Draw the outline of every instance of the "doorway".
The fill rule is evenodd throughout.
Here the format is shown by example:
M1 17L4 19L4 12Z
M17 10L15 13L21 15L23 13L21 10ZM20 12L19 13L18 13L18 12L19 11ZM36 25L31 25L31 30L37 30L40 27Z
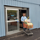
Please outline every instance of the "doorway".
M21 19L23 13L26 13L27 18L29 15L29 10L27 8L17 7L11 7L5 6L5 25L6 31L6 35L10 35L16 33L17 33L23 30Z
M26 14L27 19L29 16L29 8L24 9L26 8L22 9L20 9L19 12L19 19L20 31L23 31L23 26L22 25L21 18L23 15L23 13L27 13Z

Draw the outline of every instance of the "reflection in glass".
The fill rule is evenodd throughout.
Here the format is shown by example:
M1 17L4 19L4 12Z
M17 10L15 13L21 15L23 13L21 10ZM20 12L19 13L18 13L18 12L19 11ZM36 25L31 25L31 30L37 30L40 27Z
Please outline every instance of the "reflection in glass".
M17 22L9 22L8 25L8 31L18 30L17 29Z
M17 20L17 10L7 10L7 19L10 20Z

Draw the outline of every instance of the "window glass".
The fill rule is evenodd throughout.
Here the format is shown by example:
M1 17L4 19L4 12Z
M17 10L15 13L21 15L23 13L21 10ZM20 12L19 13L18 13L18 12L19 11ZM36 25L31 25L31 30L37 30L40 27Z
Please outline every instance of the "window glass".
M7 10L7 20L17 20L17 10Z

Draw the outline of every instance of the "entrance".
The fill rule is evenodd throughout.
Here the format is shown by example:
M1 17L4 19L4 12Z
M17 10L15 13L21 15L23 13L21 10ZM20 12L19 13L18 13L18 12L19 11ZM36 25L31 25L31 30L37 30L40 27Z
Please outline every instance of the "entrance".
M21 19L22 15L22 13L26 13L27 18L29 15L29 10L26 8L13 7L6 7L5 5L5 20L6 26L5 24L6 28L6 35L10 35L16 33L17 33L23 30Z
M23 15L23 13L27 13L26 14L27 19L29 16L29 8L24 9L26 8L22 9L20 9L19 12L19 18L20 30L23 31L23 26L22 25L21 18Z

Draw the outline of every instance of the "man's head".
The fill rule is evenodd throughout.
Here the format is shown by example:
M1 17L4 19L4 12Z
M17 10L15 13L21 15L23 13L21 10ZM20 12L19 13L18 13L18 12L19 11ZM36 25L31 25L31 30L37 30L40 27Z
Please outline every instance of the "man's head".
M23 16L26 16L26 13L23 13Z

